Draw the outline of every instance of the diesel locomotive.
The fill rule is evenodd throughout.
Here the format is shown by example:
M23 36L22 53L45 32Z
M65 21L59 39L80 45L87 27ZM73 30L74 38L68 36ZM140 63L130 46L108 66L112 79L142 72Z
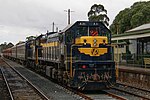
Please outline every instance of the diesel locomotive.
M111 33L109 29L101 22L78 21L73 24L68 25L66 28L59 32L47 32L46 34L42 34L36 37L33 37L29 39L24 43L17 44L17 45L13 47L3 51L3 55L8 58L15 60L37 71L38 72L42 73L49 77L69 86L75 88L82 90L100 90L112 87L115 84L116 80L115 62L113 60L113 49L111 45Z

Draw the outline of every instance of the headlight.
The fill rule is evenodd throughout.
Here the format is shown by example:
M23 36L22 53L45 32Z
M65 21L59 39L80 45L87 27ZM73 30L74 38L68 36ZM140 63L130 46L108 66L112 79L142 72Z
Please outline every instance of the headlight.
M94 43L94 46L98 45L96 44L98 43Z
M95 44L97 41L95 38L94 40L93 40Z

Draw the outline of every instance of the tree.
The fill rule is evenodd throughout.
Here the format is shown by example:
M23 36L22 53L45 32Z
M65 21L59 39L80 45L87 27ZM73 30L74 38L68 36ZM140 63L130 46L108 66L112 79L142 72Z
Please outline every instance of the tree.
M104 7L103 5L99 4L94 4L91 8L89 12L88 13L88 17L89 21L98 21L102 22L106 25L108 26L109 24L109 19L107 15L107 11Z
M30 37L26 37L27 42L28 40L32 40L36 38L35 36L28 36Z
M7 42L2 43L4 44L0 44L0 49L1 47L0 52L5 49L10 48L14 46L12 43L8 43L7 45Z
M150 23L150 1L145 1L143 2L137 2L133 4L130 8L125 8L124 10L120 11L118 15L116 16L114 21L113 22L110 26L110 30L111 30L113 34L117 34L118 31L118 34L121 34L125 32L126 31L141 25L143 24Z
M12 43L8 43L6 47L9 48L13 47L14 45Z

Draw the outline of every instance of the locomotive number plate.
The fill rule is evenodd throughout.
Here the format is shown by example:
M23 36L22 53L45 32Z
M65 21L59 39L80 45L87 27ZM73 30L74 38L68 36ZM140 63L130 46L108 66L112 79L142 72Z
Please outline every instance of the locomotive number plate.
M99 55L99 50L97 48L93 48L95 49L92 49L91 53L93 54L91 55L97 56L95 55Z

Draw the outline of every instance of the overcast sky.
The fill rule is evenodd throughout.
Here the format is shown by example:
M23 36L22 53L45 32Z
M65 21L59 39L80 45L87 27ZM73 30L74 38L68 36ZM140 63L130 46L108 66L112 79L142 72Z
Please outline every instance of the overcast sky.
M75 12L71 12L71 23L72 23L78 20L88 20L87 14L93 4L102 4L108 12L108 14L107 14L110 19L110 24L111 24L115 17L119 12L120 11L131 6L134 2L141 1L149 1L147 0L0 0L0 44L6 42L11 42L15 44L19 41L25 41L26 36L36 35L40 35L38 34L44 33L48 30L51 31L52 29L52 23L55 22L55 29L57 26L60 30L67 26L67 13L63 11L69 9L70 9Z

